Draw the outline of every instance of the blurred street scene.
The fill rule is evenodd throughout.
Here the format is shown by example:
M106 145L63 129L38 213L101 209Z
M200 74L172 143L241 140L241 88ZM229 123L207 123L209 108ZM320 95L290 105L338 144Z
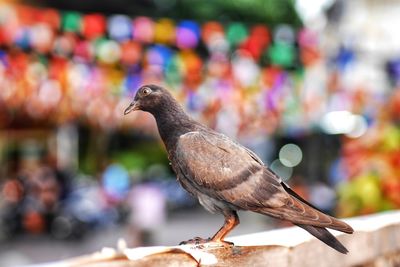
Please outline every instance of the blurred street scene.
M400 24L400 2L393 0L327 0L315 2L310 0L237 0L231 1L167 0L114 1L108 2L65 0L26 0L20 1L0 2L0 266L14 266L60 259L91 252L105 246L115 246L121 236L131 246L154 245L173 245L195 236L209 237L222 225L223 216L208 214L177 183L158 135L154 119L148 114L139 111L123 117L123 112L140 86L149 82L167 87L195 119L231 137L254 151L297 192L323 211L339 217L347 217L400 208L400 34L396 27ZM249 233L287 226L265 217L244 213L241 217L242 223L232 234Z

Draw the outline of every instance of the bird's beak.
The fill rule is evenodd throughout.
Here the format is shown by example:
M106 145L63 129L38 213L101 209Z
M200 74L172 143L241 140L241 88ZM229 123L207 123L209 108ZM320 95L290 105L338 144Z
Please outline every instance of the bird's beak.
M131 111L134 111L139 109L139 106L137 101L134 101L125 109L124 114L125 115L129 114Z

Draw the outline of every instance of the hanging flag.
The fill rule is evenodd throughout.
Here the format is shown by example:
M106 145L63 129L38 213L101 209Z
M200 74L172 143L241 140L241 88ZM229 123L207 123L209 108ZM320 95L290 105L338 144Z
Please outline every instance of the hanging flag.
M71 32L80 32L82 27L82 21L81 14L77 12L73 12L67 11L69 12L64 12L62 18L62 28L64 31Z
M164 18L157 21L155 25L155 33L154 40L156 43L167 44L171 45L174 44L176 36L176 32L175 23L170 19L168 19Z
M132 33L133 27L131 19L128 16L124 15L114 15L109 18L108 23L108 33L111 38L117 41L124 41L128 40L132 38Z
M154 38L154 23L150 18L144 17L137 17L133 22L133 34L134 40L136 40L143 43L152 43Z
M197 23L187 20L180 23L179 23L177 28L176 35L176 44L178 48L183 49L194 48L197 46L199 39L200 33L200 29Z
M105 34L106 22L105 17L101 14L89 14L83 16L82 25L82 34L88 39L92 39L96 38L101 37Z

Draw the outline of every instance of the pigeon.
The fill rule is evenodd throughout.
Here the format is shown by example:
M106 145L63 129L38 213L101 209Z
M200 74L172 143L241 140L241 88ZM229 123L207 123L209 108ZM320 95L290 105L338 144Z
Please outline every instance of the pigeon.
M151 113L155 118L159 133L168 153L168 158L181 186L197 199L204 208L213 213L222 213L225 219L223 226L219 229L213 237L206 239L198 237L182 243L197 244L216 243L222 246L233 246L232 242L224 241L225 236L239 223L238 210L250 211L288 221L302 228L332 248L344 254L349 252L326 228L337 230L349 234L353 233L352 227L341 221L320 211L297 194L252 151L227 137L194 120L188 115L167 89L157 85L144 85L138 89L133 101L124 111L125 116L132 111L139 110Z

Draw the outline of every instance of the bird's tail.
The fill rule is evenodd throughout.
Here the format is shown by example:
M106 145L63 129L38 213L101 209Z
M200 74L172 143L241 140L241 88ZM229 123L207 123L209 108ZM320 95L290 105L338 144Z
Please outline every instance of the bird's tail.
M311 220L307 221L306 218L302 218L306 225L307 224L314 225L315 227L322 228L326 227L332 229L346 233L352 234L354 231L351 226L346 223L324 213L320 210L304 199L295 192L289 187L286 184L282 183L282 185L287 193L292 196L295 203L295 206L299 206L301 211L305 211L300 215L305 215L308 213L314 214L314 216L319 217L318 222ZM297 220L292 220L288 219L298 226L302 225L301 220L295 221ZM319 223L324 221L327 222L327 221L330 223Z
M283 187L288 194L289 203L282 207L270 209L264 208L258 212L281 219L287 220L302 228L326 244L339 252L346 254L348 251L326 228L332 229L346 233L353 233L352 227L346 223L324 213L305 200L286 185L287 184L282 183Z
M348 253L348 251L338 239L329 232L326 228L313 226L311 225L295 224L298 226L302 228L323 242L334 249L341 253L346 254Z

